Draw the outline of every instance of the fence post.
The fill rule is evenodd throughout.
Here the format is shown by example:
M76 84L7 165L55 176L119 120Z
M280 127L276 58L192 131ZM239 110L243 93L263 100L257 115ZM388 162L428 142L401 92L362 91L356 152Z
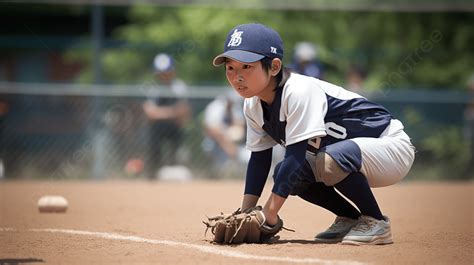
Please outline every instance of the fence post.
M92 103L92 114L95 118L91 129L92 129L93 156L92 175L94 179L103 179L105 176L105 138L107 137L105 129L103 125L103 114L104 116L102 98L99 96L95 96ZM92 5L91 22L92 40L93 52L92 56L93 60L93 66L94 84L102 84L102 70L101 57L103 42L104 23L103 10L102 6L98 4Z

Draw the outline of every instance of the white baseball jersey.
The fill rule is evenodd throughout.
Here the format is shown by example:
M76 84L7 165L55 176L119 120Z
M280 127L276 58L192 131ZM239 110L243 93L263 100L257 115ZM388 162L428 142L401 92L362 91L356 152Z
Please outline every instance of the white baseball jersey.
M369 184L373 187L387 186L399 181L407 174L414 160L414 148L400 121L393 119L391 114L379 104L374 103L359 95L332 84L314 78L292 73L283 88L276 91L274 102L269 106L256 97L245 99L244 112L247 123L247 148L252 151L262 151L272 147L278 143L284 146L293 144L308 139L307 159L314 171L316 166L314 154L320 151L327 153L347 172L361 172L367 177Z
M269 148L277 144L290 145L306 139L311 139L309 151L323 147L329 144L348 139L359 137L379 137L389 124L392 116L387 110L380 105L372 102L357 94L346 90L341 87L310 77L292 73L282 90L277 92L271 108L271 117L266 121L263 114L264 105L258 97L245 99L244 112L247 122L247 148L252 151L261 151Z

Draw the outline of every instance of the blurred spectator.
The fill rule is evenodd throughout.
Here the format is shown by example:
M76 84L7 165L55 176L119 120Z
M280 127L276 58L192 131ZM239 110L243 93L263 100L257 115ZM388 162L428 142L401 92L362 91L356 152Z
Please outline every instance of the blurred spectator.
M347 83L345 88L351 91L358 93L363 91L364 87L364 82L367 76L367 73L365 69L360 66L356 65L351 65L347 73L346 74L346 79Z
M468 92L470 97L470 101L467 104L464 114L465 126L464 131L465 129L465 138L469 146L470 153L470 157L467 168L465 172L466 176L472 176L474 169L474 74L472 74L468 81Z
M294 72L308 76L311 76L319 79L323 79L324 70L322 64L318 61L317 57L318 55L318 51L316 47L312 43L306 42L301 42L296 44L294 54L294 59L293 63L289 66Z
M222 174L239 173L234 170L245 169L244 165L248 160L250 153L245 147L245 120L243 116L242 106L243 102L240 97L239 98L233 90L227 94L218 97L208 104L204 111L203 125L206 137L203 143L203 148L210 156L213 163L213 168L214 174L222 178ZM221 169L225 169L225 172L221 172Z
M176 72L174 60L170 55L162 53L155 56L153 64L155 73L155 77L160 87L168 91L161 91L157 88L150 92L147 99L143 104L143 110L150 123L148 153L145 163L146 173L150 179L155 178L158 169L165 165L176 165L178 161L177 152L183 140L183 128L190 117L190 106L185 96L187 92L187 87L185 83L176 77Z

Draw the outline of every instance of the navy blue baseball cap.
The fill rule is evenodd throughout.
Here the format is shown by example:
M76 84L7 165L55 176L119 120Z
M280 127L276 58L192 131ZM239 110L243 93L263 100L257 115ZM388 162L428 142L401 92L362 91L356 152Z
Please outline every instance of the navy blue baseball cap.
M283 41L276 31L264 25L252 23L253 24L244 24L236 26L229 32L224 45L224 52L214 58L213 63L214 66L219 66L223 64L226 58L228 58L245 63L250 63L258 61L265 57L283 59Z

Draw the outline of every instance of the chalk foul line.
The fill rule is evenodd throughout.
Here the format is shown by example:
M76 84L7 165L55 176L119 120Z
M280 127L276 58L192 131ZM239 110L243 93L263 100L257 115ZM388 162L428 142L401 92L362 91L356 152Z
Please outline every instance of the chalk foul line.
M151 239L135 236L127 236L114 233L99 232L65 229L55 229L46 228L42 229L28 229L24 231L31 232L56 233L85 236L111 240L126 241L159 245L174 247L183 247L196 250L205 253L227 257L250 260L254 260L272 262L280 262L304 264L342 265L358 265L367 264L358 261L342 260L328 260L316 258L298 258L286 257L264 256L249 254L240 251L223 249L222 247L214 246L209 246L185 243L176 241ZM21 230L10 228L0 228L0 232L21 232Z

